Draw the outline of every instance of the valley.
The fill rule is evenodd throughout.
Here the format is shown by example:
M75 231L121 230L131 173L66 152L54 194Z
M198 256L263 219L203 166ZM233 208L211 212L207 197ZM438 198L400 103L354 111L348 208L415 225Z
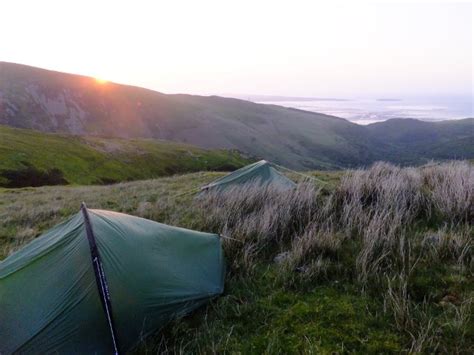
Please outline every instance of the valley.
M142 88L112 83L101 83L93 78L51 71L17 64L0 62L0 124L39 131L76 135L133 139L138 138L157 139L193 145L208 149L234 149L254 157L263 158L288 167L301 170L322 169L327 170L366 166L378 160L385 160L399 164L421 164L432 159L474 159L474 118L462 120L430 123L413 120L393 120L366 126L361 126L337 117L273 105L264 105L242 100L215 96L169 95ZM413 138L416 133L424 140L419 142Z

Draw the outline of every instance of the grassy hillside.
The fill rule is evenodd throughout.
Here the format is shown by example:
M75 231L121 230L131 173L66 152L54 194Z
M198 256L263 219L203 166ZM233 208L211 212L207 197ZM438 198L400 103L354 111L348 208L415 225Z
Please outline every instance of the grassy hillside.
M329 168L348 164L355 165L363 163L372 154L364 139L354 141L353 134L359 136L360 127L340 118L271 105L263 105L241 100L213 96L209 97L188 95L168 95L142 88L112 83L101 84L92 78L56 72L17 64L0 62L0 123L16 127L34 129L46 132L56 132L129 138L156 138L191 144L206 148L220 148L235 149L293 167Z
M99 184L119 181L136 180L169 175L177 173L207 170L230 170L246 165L249 161L236 152L221 150L207 150L188 145L157 140L137 139L126 140L122 139L72 136L53 134L47 134L35 131L22 129L16 129L0 125L0 186L12 186L31 185L32 175L36 177L37 186L57 183L82 184ZM49 174L54 176L52 183L48 183ZM54 179L58 175L62 180Z
M472 167L464 162L402 169L386 164L378 164L369 170L327 174L317 173L318 178L328 182L321 190L311 184L301 184L298 189L286 193L245 187L220 196L211 194L199 200L184 192L209 182L222 174L207 172L105 186L77 187L49 187L0 190L0 259L23 245L39 234L78 210L81 201L86 201L89 207L115 210L175 225L206 231L220 232L232 238L223 240L228 269L225 294L192 315L173 322L161 332L142 343L136 353L344 353L348 352L365 353L472 353L474 349L474 296L473 219L474 172Z
M371 124L366 127L374 136L383 141L391 147L386 150L386 156L385 160L408 164L424 163L431 159L466 159L474 156L474 118L468 118L469 119L443 121L439 122L425 122L412 119L393 119L383 122Z
M451 135L451 123L435 125L437 134L421 134L429 125L413 119L394 124L383 123L366 127L357 125L337 117L273 105L262 105L243 100L215 96L169 95L141 88L113 83L99 83L93 78L56 72L17 64L0 62L0 124L49 132L129 138L155 138L190 144L205 148L217 148L236 149L250 155L261 157L279 164L298 169L328 169L354 167L368 165L378 160L388 160L398 163L424 163L427 159L448 158L473 158L472 152L464 147L453 152L443 149L440 156L432 152L427 158L421 150L411 145L414 132L425 139L420 144L444 145L449 139L456 140L468 137L468 142L474 142L474 134L470 128Z

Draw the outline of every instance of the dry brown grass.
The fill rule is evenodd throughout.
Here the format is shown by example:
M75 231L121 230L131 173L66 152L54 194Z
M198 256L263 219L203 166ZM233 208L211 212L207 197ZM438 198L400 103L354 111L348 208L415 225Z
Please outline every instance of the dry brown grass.
M234 270L244 270L248 272L255 267L251 264L258 261L257 256L268 255L268 251L287 245L296 234L303 233L317 212L321 201L318 191L313 184L301 183L296 189L283 191L269 186L263 188L255 185L246 185L230 188L223 191L211 191L203 193L195 199L195 203L205 224L205 228L219 233L224 236L224 248Z
M471 164L464 162L451 162L437 165L429 165L420 169L420 174L428 191L428 199L431 205L437 212L441 214L442 218L452 223L457 222L472 222L474 218L474 170Z
M423 238L413 236L420 230L429 230L433 227L438 228L436 243L431 246L432 252L439 256L432 262L437 262L448 255L464 265L472 262L472 229L469 222L472 218L474 178L472 166L462 161L443 164L426 166L421 168L402 168L386 163L377 163L369 169L349 171L341 180L340 184L329 195L325 195L311 183L300 184L296 190L282 191L270 187L262 188L251 185L237 187L220 192L209 192L201 195L195 202L202 213L205 227L233 238L226 241L227 255L238 255L250 245L252 258L246 257L247 261L288 250L289 258L285 265L302 268L304 263L323 257L334 257L344 241L358 241L358 248L355 264L358 280L365 284L374 276L383 276L387 272L398 272L406 269L406 260L410 257L408 248L414 249L423 244Z
M445 346L439 336L454 324L466 324L465 317L471 306L457 307L449 322L444 322L441 316L434 316L431 308L437 300L428 294L421 299L414 299L412 293L418 270L443 267L471 279L474 273L473 262L473 218L474 178L472 165L464 162L452 162L416 168L402 168L386 163L378 163L366 170L349 171L343 176L339 185L327 194L310 183L292 191L282 191L245 186L218 193L203 194L197 201L205 226L233 238L225 241L233 272L251 272L263 260L271 260L277 255L281 281L289 287L296 287L326 279L346 277L357 280L362 290L380 295L386 305L385 310L393 316L397 329L411 339L407 351L418 353L427 350L437 351ZM432 282L441 282L434 277Z
M89 208L105 209L117 211L152 219L165 223L189 228L200 227L194 209L191 205L192 194L181 195L183 191L188 191L201 185L223 174L206 172L142 181L123 183L107 186L65 186L13 189L6 189L0 190L0 259L15 251L38 235L72 215L79 212L81 204L84 200Z
M49 227L78 211L80 203L85 200L89 207L117 210L174 225L221 234L231 276L246 278L263 265L274 265L279 271L279 279L285 287L298 288L330 280L346 279L357 284L363 292L373 294L385 303L385 311L393 316L395 326L411 339L406 351L422 352L427 349L442 351L447 349L440 336L444 331L459 335L459 348L463 349L467 324L472 307L471 296L460 291L455 296L459 301L456 305L447 298L448 307L443 305L446 294L433 295L423 289L423 275L429 274L430 282L439 283L441 290L447 281L437 276L441 267L448 280L457 278L465 284L473 283L474 270L473 246L474 236L474 179L473 166L463 162L452 162L415 168L402 168L380 162L368 169L348 171L333 189L321 189L314 183L301 183L295 190L283 191L269 187L243 186L220 192L208 192L196 197L180 193L203 185L218 175L207 173L107 186L77 187L51 187L4 191L0 203L0 254L7 255ZM442 312L433 312L430 307L444 307ZM278 264L272 262L278 256Z

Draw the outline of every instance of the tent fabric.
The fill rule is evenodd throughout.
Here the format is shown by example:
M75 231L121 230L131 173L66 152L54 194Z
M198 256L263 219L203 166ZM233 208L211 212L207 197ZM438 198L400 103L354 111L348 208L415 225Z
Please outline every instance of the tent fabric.
M152 221L115 212L88 209L90 221L108 284L120 353L132 349L143 337L165 325L170 319L183 315L197 308L211 298L223 292L225 267L219 235L199 232L169 226ZM83 213L79 213L58 225L0 263L0 354L21 353L81 353L108 354L113 353L113 345L106 315L103 308L95 277Z
M218 179L203 187L202 190L207 190L212 189L223 190L230 187L247 184L256 184L262 186L270 186L283 189L290 189L296 186L294 182L283 175L268 162L264 160L262 160L246 166Z

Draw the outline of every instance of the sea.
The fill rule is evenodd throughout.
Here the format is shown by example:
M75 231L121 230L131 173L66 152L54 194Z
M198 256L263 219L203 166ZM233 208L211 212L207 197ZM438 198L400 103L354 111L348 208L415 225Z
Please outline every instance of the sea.
M394 118L412 118L427 121L435 121L468 118L474 117L474 99L471 97L438 97L434 98L369 98L349 99L319 98L315 99L301 98L284 98L277 100L258 101L259 103L272 104L327 114L344 118L352 122L363 125L384 121Z

